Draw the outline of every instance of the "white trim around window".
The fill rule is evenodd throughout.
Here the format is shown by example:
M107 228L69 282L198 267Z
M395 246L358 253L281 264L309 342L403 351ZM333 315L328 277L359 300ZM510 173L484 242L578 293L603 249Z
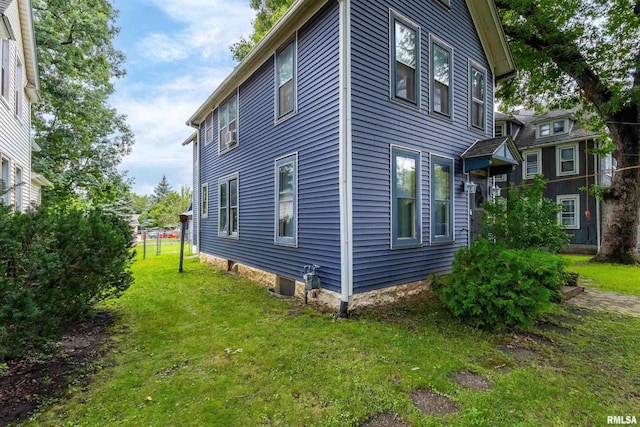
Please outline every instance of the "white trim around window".
M7 40L0 39L0 96L9 106L10 90L10 85L11 81L10 77L11 73L11 42Z
M531 150L523 151L522 156L523 157L522 168L523 179L531 179L538 174L542 174L542 150L540 149ZM536 156L534 161L533 156Z
M579 160L578 156L579 148L578 142L574 144L566 145L561 145L556 147L556 174L559 176L574 175L579 173Z
M218 121L219 125L218 140L218 147L219 155L223 154L235 148L239 145L239 87L226 100L219 105L218 110Z
M420 110L421 78L421 30L418 24L390 8L389 13L389 65L390 99L395 102L415 109ZM398 38L402 36L402 42Z
M560 195L556 196L557 203L562 205L562 211L558 213L558 220L559 224L564 226L565 229L580 229L580 195L576 194L569 195Z
M536 124L536 139L545 138L552 136L568 133L570 124L568 119L561 119L557 120L552 120L547 122L541 123Z
M298 153L293 153L274 161L274 207L274 243L278 245L297 247L298 240Z
M274 124L277 124L297 114L298 94L298 37L297 33L274 53Z
M469 78L469 98L468 102L469 128L484 133L486 128L487 94L487 70L474 61L469 60L468 72Z
M239 213L240 191L238 173L221 178L218 182L218 236L224 238L239 239Z
M208 218L209 203L208 184L209 183L204 183L201 185L200 202L200 217L203 218Z

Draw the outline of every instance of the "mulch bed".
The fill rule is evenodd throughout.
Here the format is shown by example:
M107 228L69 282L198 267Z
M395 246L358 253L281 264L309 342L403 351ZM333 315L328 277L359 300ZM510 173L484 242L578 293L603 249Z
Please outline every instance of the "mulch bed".
M80 323L69 325L60 340L47 346L44 351L31 353L19 359L7 361L8 368L0 378L0 427L26 420L37 411L43 403L47 403L63 394L70 384L87 384L91 374L99 369L93 362L105 355L109 350L106 330L114 321L112 313L101 311L94 317Z

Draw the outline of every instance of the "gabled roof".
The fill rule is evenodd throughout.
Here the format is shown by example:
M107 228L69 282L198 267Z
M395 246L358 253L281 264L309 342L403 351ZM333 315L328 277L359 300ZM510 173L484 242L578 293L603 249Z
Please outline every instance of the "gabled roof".
M194 131L189 137L183 141L181 145L184 146L188 145L193 142L197 141L197 137L198 135L197 131Z
M477 169L483 169L491 166L516 165L523 160L510 135L494 138L482 140L478 140L461 155L464 165L464 173Z
M236 88L256 71L271 56L276 49L290 37L292 32L299 28L327 3L327 0L296 0L284 15L222 83L217 88L188 120L187 125L197 127L211 111L232 93ZM497 9L493 0L465 0L494 76L495 81L500 81L512 77L515 73L515 65L501 22Z
M602 136L604 133L590 131L583 129L575 114L578 108L564 109L555 110L542 114L536 114L531 111L523 111L513 116L525 125L515 139L515 144L520 150L542 146L559 144L587 139L593 139ZM548 137L536 138L536 128L538 124L554 120L566 118L570 120L569 132L564 134L554 135Z
M521 126L524 124L518 120L515 116L511 115L507 115L499 112L495 112L494 115L495 121L510 121L516 123Z

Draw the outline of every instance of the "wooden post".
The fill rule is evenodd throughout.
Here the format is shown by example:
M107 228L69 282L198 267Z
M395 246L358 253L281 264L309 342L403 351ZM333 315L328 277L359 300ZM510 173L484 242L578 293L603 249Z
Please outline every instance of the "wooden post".
M179 272L182 273L183 271L184 246L186 225L188 221L188 215L181 214L180 216L181 228L181 232L180 253L180 259Z

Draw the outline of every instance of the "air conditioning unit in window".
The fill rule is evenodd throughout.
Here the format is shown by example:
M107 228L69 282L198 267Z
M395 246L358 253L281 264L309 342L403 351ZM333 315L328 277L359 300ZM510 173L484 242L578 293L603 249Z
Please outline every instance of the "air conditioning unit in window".
M236 144L237 142L237 135L235 130L233 131L227 131L225 135L225 141L227 146L232 146Z

